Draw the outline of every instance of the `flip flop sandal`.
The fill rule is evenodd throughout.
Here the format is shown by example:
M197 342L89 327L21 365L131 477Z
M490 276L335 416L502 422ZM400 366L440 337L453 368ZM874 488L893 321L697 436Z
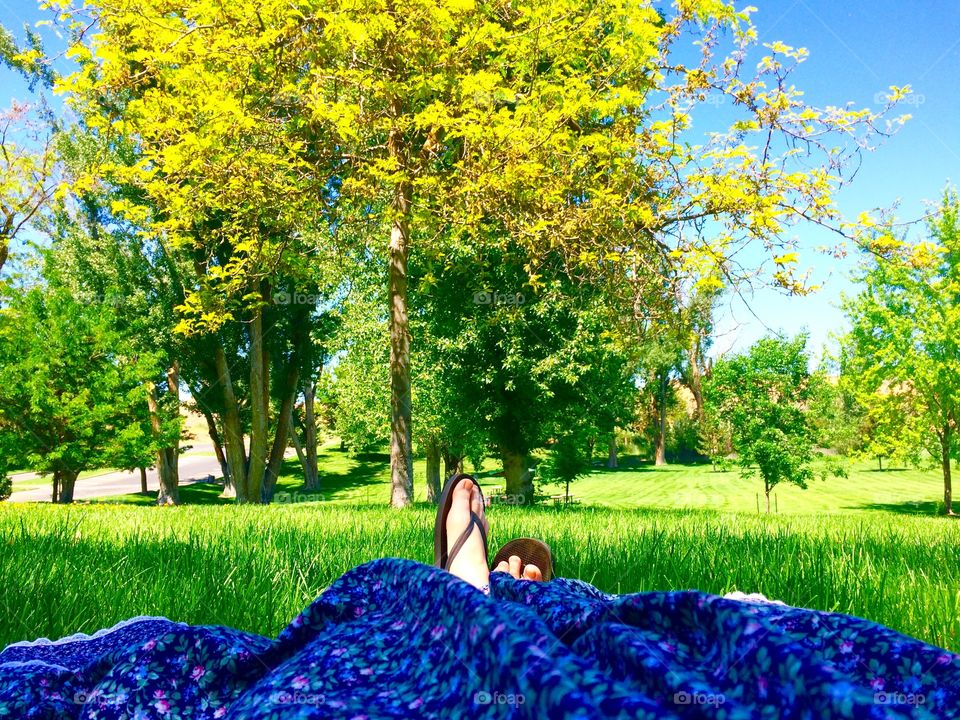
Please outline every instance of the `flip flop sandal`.
M532 538L518 538L510 541L500 548L493 560L491 568L496 568L503 561L508 561L511 556L515 555L521 558L521 568L531 564L536 566L541 570L543 581L550 581L554 575L554 570L551 550L549 546L540 540Z
M486 532L481 518L471 510L470 522L447 553L448 541L446 525L447 517L451 508L453 492L462 480L466 479L471 481L483 495L479 485L473 476L465 474L457 474L448 479L441 493L438 503L438 511L435 525L434 540L435 548L434 565L448 571L453 560L466 542L475 527L479 530L484 546L485 561L489 561Z

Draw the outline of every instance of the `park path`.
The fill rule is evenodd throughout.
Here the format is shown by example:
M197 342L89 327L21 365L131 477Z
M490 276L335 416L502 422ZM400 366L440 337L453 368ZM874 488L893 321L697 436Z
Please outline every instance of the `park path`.
M105 496L120 495L140 492L141 488L139 470L131 472L123 471L109 471L102 474L78 479L75 486L74 499L79 500ZM180 485L186 485L199 480L205 480L210 476L219 477L221 473L219 464L213 453L212 446L197 445L179 457L179 471ZM10 497L8 502L49 502L51 498L51 483L15 492ZM149 469L147 473L147 486L149 490L158 490L158 478L156 469ZM36 477L35 473L14 477L15 483L17 477L29 478Z

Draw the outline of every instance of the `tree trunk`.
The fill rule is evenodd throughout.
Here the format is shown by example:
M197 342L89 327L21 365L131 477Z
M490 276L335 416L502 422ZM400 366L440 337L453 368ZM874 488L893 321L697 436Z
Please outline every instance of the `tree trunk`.
M655 466L661 466L666 464L665 449L667 421L667 405L666 401L667 395L668 377L666 371L659 377L658 400L658 423L657 434L655 444Z
M281 469L291 427L293 405L297 393L299 377L299 357L295 354L290 361L284 381L282 400L277 419L277 426L264 479L264 499L267 503L272 499L278 477Z
M179 503L178 488L177 465L169 448L164 448L158 451L158 493L156 503L160 505L174 505Z
M57 499L58 503L64 504L73 503L75 483L79 473L74 471L56 471L54 474L54 484L59 486L59 491Z
M690 343L688 349L688 366L686 376L686 383L688 388L693 396L695 403L696 418L701 422L705 416L701 365L700 338L696 333L691 333Z
M438 502L441 490L441 454L440 445L435 437L431 437L428 441L426 447L426 489L428 502L434 503Z
M147 473L147 468L142 466L139 468L141 489L141 493L145 494L148 492Z
M618 451L615 432L612 432L610 438L608 448L608 459L606 465L607 468L618 468Z
M533 500L532 483L527 468L526 455L501 446L500 451L503 467L505 483L505 494L523 503L529 503Z
M250 344L250 407L251 417L250 440L246 482L246 492L241 501L256 503L262 502L263 483L266 470L269 425L267 407L268 393L263 336L263 307L256 307L248 327Z
M950 455L952 436L952 429L948 424L940 434L941 448L941 454L944 488L944 499L945 513L948 515L954 515L952 507L952 484L951 461Z
M159 482L157 504L162 505L174 505L179 504L179 438L173 447L168 446L161 451L165 456L165 472L158 472ZM180 403L179 394L179 363L175 360L167 372L167 391L175 401L174 406L178 414Z
M158 494L156 503L161 505L176 504L179 500L178 493L177 448L162 447L157 449ZM155 438L160 438L162 433L158 395L155 383L147 382L147 401L151 428Z
M51 503L58 503L59 499L59 487L60 479L59 472L55 471L52 478L52 488Z
M304 490L310 490L316 489L308 486L309 476L307 460L297 430L296 425L291 414L291 418L288 424L289 428L289 438L294 447L304 475Z
M208 434L212 442L215 454L221 469L222 476L224 480L225 489L233 486L230 477L229 466L224 452L222 440L212 413L206 410L202 410L208 429Z
M389 248L389 272L388 285L390 304L389 332L390 336L391 414L391 505L396 508L410 506L413 494L413 469L411 419L411 386L410 341L407 302L407 278L409 251L409 221L412 192L410 183L404 180L397 184L394 191L393 206L394 215ZM403 164L401 130L392 128L388 141L391 157Z
M444 447L442 450L443 462L444 482L457 473L461 472L462 467L463 457L450 451L449 447Z
M304 450L306 458L305 473L305 489L314 491L320 489L318 466L317 449L318 444L315 411L315 402L316 384L312 378L305 383L303 391L304 399Z
M770 497L771 487L765 483L765 490L766 508L766 512L769 516L771 510L770 501Z
M218 345L215 350L215 360L218 377L218 385L222 388L224 413L223 418L225 451L229 467L229 474L232 481L238 502L245 502L247 497L246 474L246 455L243 434L238 405L224 351L222 346Z

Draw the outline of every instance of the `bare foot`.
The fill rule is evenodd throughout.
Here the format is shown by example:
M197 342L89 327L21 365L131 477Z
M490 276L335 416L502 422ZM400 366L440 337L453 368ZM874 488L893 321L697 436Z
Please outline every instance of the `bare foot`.
M522 562L520 556L512 555L508 561L501 561L494 570L496 572L504 572L509 574L516 579L523 579L538 582L543 581L542 572L536 565L529 564L521 568Z
M468 479L463 479L455 488L446 521L446 531L448 543L447 552L449 553L461 535L470 524L471 511L481 519L485 532L489 534L489 524L485 518L483 498L476 484ZM477 528L473 527L469 536L454 558L449 568L451 573L478 588L482 588L489 584L489 573L483 537Z

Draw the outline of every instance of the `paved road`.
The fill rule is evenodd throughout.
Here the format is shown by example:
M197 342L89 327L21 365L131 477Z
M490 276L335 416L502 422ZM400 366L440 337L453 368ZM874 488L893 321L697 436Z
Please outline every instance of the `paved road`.
M113 471L80 479L75 484L74 500L87 499L95 497L136 493L141 490L139 470L133 472ZM212 448L194 446L194 452L181 455L179 459L179 477L181 486L204 479L209 475L220 478L221 472L216 457L211 454L195 454L199 451L212 452ZM51 500L52 479L47 484L13 493L7 502L34 502ZM159 489L156 469L150 469L147 473L147 485L149 490ZM30 474L16 477L29 478L37 475Z

